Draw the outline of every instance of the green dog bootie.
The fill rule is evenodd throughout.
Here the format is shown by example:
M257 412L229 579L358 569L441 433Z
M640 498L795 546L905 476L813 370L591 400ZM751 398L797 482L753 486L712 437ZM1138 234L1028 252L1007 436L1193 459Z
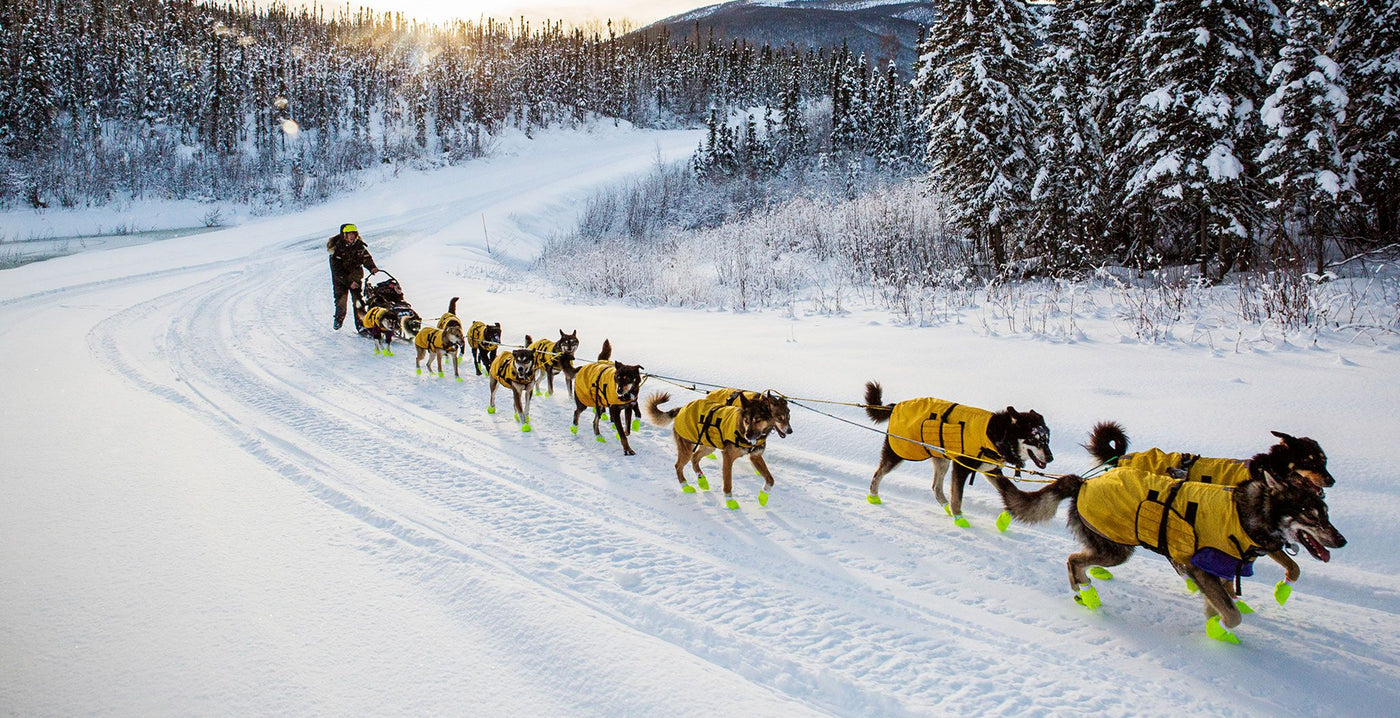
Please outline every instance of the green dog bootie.
M443 378L445 377L445 373L441 371L440 370L437 374L438 378Z
M950 513L953 518L955 525L961 528L970 528L971 524L962 514L953 515Z
M577 435L578 431L578 426L576 425L571 425L570 430L571 434Z
M717 459L717 458L716 454L712 453L708 454L707 454L705 458L708 459L713 460Z
M496 407L492 406L488 406L487 410L488 414L492 414L493 416L496 412Z
M765 491L760 491L758 498L759 505L762 507L766 507L770 496L769 492Z
M631 431L638 431L641 427L641 422L639 418L634 418L632 421Z
M454 379L458 382L461 382L466 381L460 376L458 376Z
M422 370L421 368L417 368L416 370L416 374L420 376L422 375Z
M1188 593L1193 594L1197 593L1199 590L1199 588L1193 579L1189 577L1185 577L1185 585Z
M1293 589L1291 583L1286 580L1281 580L1275 585L1273 594L1278 605L1283 606L1288 600L1291 595Z
M995 523L996 527L999 532L1005 532L1009 527L1012 518L1009 512L1003 511L998 516Z
M733 510L738 510L740 506L736 499L731 498L727 498L725 504L728 509Z
M1207 621L1206 628L1206 632L1209 637L1219 641L1235 644L1240 644L1240 639L1227 628L1221 625L1219 616L1212 616Z
M688 483L683 483L681 489L683 493L692 494L696 493L696 488Z
M606 443L606 439L605 437L601 435L597 435L596 437L595 435L595 441L599 443Z
M1086 585L1081 587L1075 597L1076 602L1091 610L1096 610L1100 608L1102 604L1096 589L1091 585Z
M1088 575L1095 579L1110 580L1113 578L1113 573L1102 567L1095 566L1088 569Z
M697 475L696 482L699 488L704 491L710 491L710 486L706 476L702 473Z
M1235 603L1237 610L1239 610L1241 614L1247 615L1255 613L1254 609L1242 600L1236 600Z
M866 497L869 504L876 505L881 505L882 503L881 497L875 494L870 494Z
M520 430L523 432L531 432L533 427L527 422L521 424Z

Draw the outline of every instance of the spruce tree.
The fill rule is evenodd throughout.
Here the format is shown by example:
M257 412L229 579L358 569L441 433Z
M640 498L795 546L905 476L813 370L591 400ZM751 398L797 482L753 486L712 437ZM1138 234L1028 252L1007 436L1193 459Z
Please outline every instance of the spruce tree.
M1338 58L1343 61L1343 74L1349 82L1349 123L1344 140L1356 173L1356 186L1366 211L1359 224L1373 246L1400 241L1400 31L1400 0L1351 0L1342 5L1343 21L1339 36Z
M1037 106L1030 94L1034 70L1032 62L1038 22L1022 0L949 0L920 50L923 66L915 85L931 95L921 119L929 125L932 138L927 149L931 184L948 201L950 218L988 251L997 269L1006 267L1022 229L1034 170L1032 158Z
M1288 37L1268 80L1275 91L1262 102L1261 119L1272 135L1259 157L1279 227L1287 235L1293 227L1311 249L1317 273L1323 271L1326 255L1326 238L1334 224L1338 208L1350 203L1353 181L1340 140L1340 126L1345 122L1348 100L1339 65L1330 57L1331 33L1326 31L1328 9L1316 0L1293 0L1287 11Z
M1257 178L1252 163L1258 151L1251 147L1257 121L1257 103L1265 94L1264 60L1256 53L1259 33L1269 33L1277 17L1271 0L1238 0L1231 2L1192 0L1160 0L1149 16L1135 54L1147 60L1144 93L1136 109L1135 132L1129 146L1131 170L1127 185L1128 197L1148 200L1158 212L1170 212L1179 223L1179 242L1196 249L1203 275L1219 280L1249 248L1251 229L1258 219Z

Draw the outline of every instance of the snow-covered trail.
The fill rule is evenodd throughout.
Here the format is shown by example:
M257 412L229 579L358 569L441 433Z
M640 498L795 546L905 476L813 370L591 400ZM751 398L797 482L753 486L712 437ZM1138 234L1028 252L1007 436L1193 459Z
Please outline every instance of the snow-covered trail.
M567 432L572 406L563 394L535 400L532 434L518 432L507 411L486 415L486 381L415 376L411 348L383 359L347 332L331 333L323 238L349 210L423 316L436 316L458 294L463 318L503 322L507 341L579 328L587 357L609 336L619 358L664 374L849 400L866 378L884 379L890 400L952 384L983 405L1013 396L1051 416L1060 471L1087 465L1075 445L1094 418L1116 417L1157 436L1195 436L1167 418L1135 410L1146 397L1167 394L1185 376L1217 391L1201 424L1234 454L1263 446L1258 418L1314 398L1303 379L1329 370L1332 357L1283 354L1256 361L1164 356L1161 348L1038 345L832 319L579 306L503 278L530 256L550 215L569 213L581 187L642 168L651 156L687 152L695 135L663 133L524 149L518 157L369 191L344 204L229 232L217 251L170 242L36 265L0 303L0 370L5 372L3 432L8 469L0 515L0 711L32 714L265 712L538 713L931 715L948 713L1373 714L1400 699L1396 561L1388 552L1388 515L1400 508L1384 457L1356 449L1387 428L1352 426L1358 436L1325 442L1341 482L1332 492L1334 518L1353 542L1327 567L1303 558L1304 579L1286 609L1266 599L1277 569L1262 563L1246 594L1261 611L1245 620L1243 647L1211 643L1200 632L1199 604L1159 558L1141 555L1101 588L1106 609L1092 615L1068 601L1062 560L1073 549L1061 525L994 531L995 498L982 481L968 491L973 530L956 529L932 503L924 466L903 466L885 481L883 507L862 500L880 437L799 410L793 437L774 440L769 456L779 483L766 510L746 463L735 471L741 512L726 511L716 492L689 497L676 491L667 433L645 426L633 440L638 457ZM1377 351L1326 389L1341 401L1396 397L1373 378L1394 375L1395 357ZM1242 408L1231 376L1266 386ZM899 356L872 363L871 347L897 345ZM493 257L479 234L483 216L492 228ZM1278 375L1296 380L1287 390L1270 388Z

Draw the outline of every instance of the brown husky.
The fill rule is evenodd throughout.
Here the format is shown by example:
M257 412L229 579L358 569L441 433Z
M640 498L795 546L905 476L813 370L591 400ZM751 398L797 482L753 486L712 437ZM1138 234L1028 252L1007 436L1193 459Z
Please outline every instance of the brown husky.
M521 348L499 354L489 367L489 385L490 397L488 413L495 414L495 394L498 385L504 385L512 391L514 400L515 420L521 423L521 432L528 432L532 430L529 416L531 399L538 379L535 363L535 352L527 348ZM531 338L526 334L525 341L527 347L531 342Z
M677 454L675 472L684 493L694 493L696 489L687 483L684 472L685 463L691 463L701 490L709 490L708 481L699 465L700 458L714 448L722 452L723 489L727 508L738 509L740 504L732 497L733 462L741 456L748 456L755 469L766 481L759 495L760 506L766 506L774 479L763 457L767 435L774 430L784 437L791 432L786 401L769 395L723 388L679 408L663 411L659 406L670 400L669 393L662 392L651 395L646 402L645 411L650 422L658 426L672 425Z
M642 380L642 365L628 365L610 360L612 348L609 341L605 339L597 361L580 368L575 378L574 389L575 407L571 432L578 433L578 417L587 408L594 408L593 428L597 442L606 442L600 431L599 424L603 410L607 410L626 456L635 455L628 441L631 429L630 415L635 409Z

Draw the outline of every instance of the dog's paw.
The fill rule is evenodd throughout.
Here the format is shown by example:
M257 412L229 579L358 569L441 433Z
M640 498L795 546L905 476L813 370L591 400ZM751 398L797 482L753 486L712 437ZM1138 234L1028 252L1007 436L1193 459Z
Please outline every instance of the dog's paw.
M632 419L631 431L638 431L641 427L641 423L640 419Z
M1090 610L1096 610L1100 608L1102 604L1096 588L1091 585L1087 585L1080 588L1079 592L1075 595L1075 601Z
M578 427L576 425L572 425L569 430L570 430L571 434L577 435L578 431Z
M533 427L527 422L521 424L520 430L523 432L531 432Z
M422 370L421 368L417 368L416 371L416 375L421 376L422 374Z
M712 453L710 453L705 456L706 459L714 460L718 459L717 458L716 454Z
M1185 586L1188 593L1193 594L1197 593L1200 590L1196 583L1193 579L1189 577L1185 577Z
M1235 605L1237 609L1241 614L1246 615L1255 613L1254 609L1242 600L1236 600Z
M1102 567L1095 566L1088 569L1088 575L1094 579L1109 580L1113 579L1113 573Z
M460 376L458 376L454 379L458 382L462 382L466 381Z
M995 523L996 528L1000 532L1005 532L1009 527L1012 518L1009 512L1003 511L998 516Z
M595 441L599 443L606 443L606 440L607 441L605 437L601 435L597 435L596 437L595 435Z
M1285 605L1291 595L1293 589L1291 583L1285 580L1281 580L1275 585L1273 594L1276 601L1280 606Z
M1219 641L1235 644L1240 644L1239 638L1225 626L1221 625L1219 616L1211 616L1207 621L1206 628L1206 632L1209 637Z
M739 503L734 498L727 498L725 504L726 507L731 510L738 510L740 507Z
M683 483L681 489L683 493L692 494L696 493L696 488L688 483Z
M868 494L867 499L868 503L875 505L882 505L882 499L878 495L872 494Z
M696 482L699 488L704 491L710 491L710 485L706 476L702 474L698 474Z
M769 492L765 491L760 491L758 498L759 505L762 507L766 507L770 496Z
M492 406L488 406L487 411L488 414L494 415L496 412L496 407Z
M954 524L959 527L965 529L971 527L970 522L961 514L953 515Z

